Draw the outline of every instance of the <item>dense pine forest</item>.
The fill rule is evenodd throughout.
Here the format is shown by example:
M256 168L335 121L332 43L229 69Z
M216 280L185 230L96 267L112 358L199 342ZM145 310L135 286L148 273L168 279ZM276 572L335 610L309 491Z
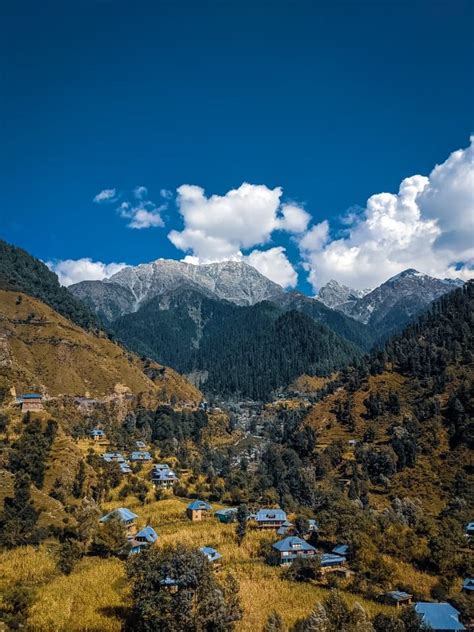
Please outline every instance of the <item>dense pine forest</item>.
M50 271L46 265L22 249L0 240L0 289L14 291L23 292L43 301L59 313L85 329L97 329L99 325L96 317L84 304L77 300L63 287L59 283L56 274Z
M162 363L176 367L181 373L201 372L203 379L203 386L208 392L225 396L229 394L267 400L274 390L285 386L303 373L314 375L327 375L361 356L361 352L356 346L305 314L294 311L285 312L272 303L263 302L251 307L241 307L222 301L216 301L191 290L181 290L166 298L161 297L150 301L135 314L124 316L113 323L114 332L127 346ZM168 300L174 308L161 310L158 305Z

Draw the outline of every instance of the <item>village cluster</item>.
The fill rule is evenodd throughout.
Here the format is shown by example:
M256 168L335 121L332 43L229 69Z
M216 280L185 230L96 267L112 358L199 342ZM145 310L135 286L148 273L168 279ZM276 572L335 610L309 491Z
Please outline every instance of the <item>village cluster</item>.
M272 554L268 562L284 567L290 566L296 559L309 559L319 555L320 576L332 573L348 578L353 573L347 566L351 553L349 545L342 543L336 545L329 552L321 552L307 540L319 530L316 519L309 519L306 539L298 535L294 524L290 522L285 511L280 508L262 508L248 515L247 519L256 529L271 529L281 538L272 544ZM138 515L123 506L104 515L99 521L103 524L114 518L120 520L124 526L130 546L129 555L137 554L147 547L156 544L159 536L153 527L148 525L138 531L136 523ZM415 602L415 609L424 623L436 632L448 632L466 629L459 619L460 612L448 603ZM203 500L195 499L186 506L185 515L190 521L195 522L214 518L225 525L237 520L237 507L222 508L214 512L211 504ZM118 464L123 475L132 472L130 463L151 463L153 459L144 442L136 441L137 450L130 453L128 460L119 452L106 452L101 455L106 462L114 462ZM151 481L155 487L170 488L180 479L167 463L159 463L152 466ZM380 602L399 608L413 604L413 595L400 590L393 590L380 595ZM220 552L210 546L203 546L199 550L217 570L222 566L223 558ZM462 590L470 595L474 590L474 578L465 578ZM91 438L95 441L106 439L103 430L96 428L90 432ZM177 582L171 578L165 578L164 583L171 590L178 590ZM474 537L474 522L470 522L465 528L466 538Z

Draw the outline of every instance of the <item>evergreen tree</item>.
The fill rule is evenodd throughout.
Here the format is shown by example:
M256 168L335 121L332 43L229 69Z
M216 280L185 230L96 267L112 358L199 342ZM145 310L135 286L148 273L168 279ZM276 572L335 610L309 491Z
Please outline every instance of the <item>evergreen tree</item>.
M284 622L281 616L277 611L273 610L269 615L263 627L262 632L285 632L285 627Z
M247 532L248 510L246 505L239 505L236 516L237 522L236 529L236 533L237 541L239 546L241 545L245 537Z

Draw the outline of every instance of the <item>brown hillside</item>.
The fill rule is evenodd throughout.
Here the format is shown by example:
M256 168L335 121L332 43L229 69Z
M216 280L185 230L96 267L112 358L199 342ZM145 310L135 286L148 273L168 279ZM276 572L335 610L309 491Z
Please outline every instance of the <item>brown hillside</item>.
M144 402L159 400L195 404L201 399L199 391L174 371L151 362L146 367L136 355L128 352L102 335L97 336L89 333L69 321L40 301L16 292L0 291L0 386L7 388L14 387L17 393L32 390L41 390L50 396L73 395L77 396L98 397L127 392L141 396Z

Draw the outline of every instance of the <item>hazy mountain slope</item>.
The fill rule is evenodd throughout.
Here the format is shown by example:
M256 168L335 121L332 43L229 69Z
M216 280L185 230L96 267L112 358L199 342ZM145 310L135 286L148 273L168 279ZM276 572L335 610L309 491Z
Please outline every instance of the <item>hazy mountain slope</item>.
M17 392L32 390L44 390L51 396L67 394L76 395L104 396L124 387L132 394L147 393L154 395L161 393L170 397L174 394L181 400L199 401L200 393L183 378L170 369L165 369L161 379L156 382L145 374L143 365L139 358L111 341L104 335L96 336L75 325L43 303L29 296L15 292L0 291L0 380L4 388L14 386ZM155 367L158 375L160 367Z
M298 292L288 292L273 301L285 310L294 310L302 312L316 321L324 324L340 336L348 340L362 349L366 351L370 349L373 343L374 339L372 330L362 323L358 322L339 311L329 308L320 301L316 300Z
M59 313L81 326L89 329L98 327L97 317L81 302L76 300L64 287L60 286L57 276L43 263L25 251L0 240L0 289L13 291L24 292L39 299L49 305Z
M360 353L354 345L305 315L292 311L287 313L272 303L262 302L254 306L240 307L228 302L214 300L193 289L183 288L155 298L142 306L136 313L124 316L113 323L114 332L129 347L160 362L168 364L185 373L200 372L206 389L223 394L234 393L266 399L273 389L287 384L301 373L326 374L346 364Z
M210 293L216 298L226 300L239 305L251 305L284 293L283 288L268 279L246 263L229 261L220 263L197 265L171 260L159 260L146 264L125 268L102 282L82 282L69 287L69 291L88 305L98 314L110 320L120 315L133 312L146 302L171 290L191 284L206 293ZM117 286L124 288L121 293Z
M356 470L353 462L342 462L335 474L336 478L353 479L356 490L367 486L371 502L378 508L388 507L391 499L408 497L420 502L429 515L438 514L457 496L458 500L452 515L459 512L461 526L472 510L472 487L473 483L470 451L474 446L474 285L471 281L464 287L444 296L435 303L430 311L389 342L384 352L374 353L363 366L347 372L334 389L313 406L305 421L318 432L318 444L325 445L335 441L359 440L359 445L355 452Z
M327 284L320 289L316 298L327 306L333 309L344 303L356 301L364 296L371 291L370 289L362 290L354 289L339 283L335 280L330 280Z
M347 302L334 307L352 318L376 330L382 339L402 327L435 300L444 294L462 285L462 280L438 279L420 273L413 269L409 269L393 277L358 300Z

